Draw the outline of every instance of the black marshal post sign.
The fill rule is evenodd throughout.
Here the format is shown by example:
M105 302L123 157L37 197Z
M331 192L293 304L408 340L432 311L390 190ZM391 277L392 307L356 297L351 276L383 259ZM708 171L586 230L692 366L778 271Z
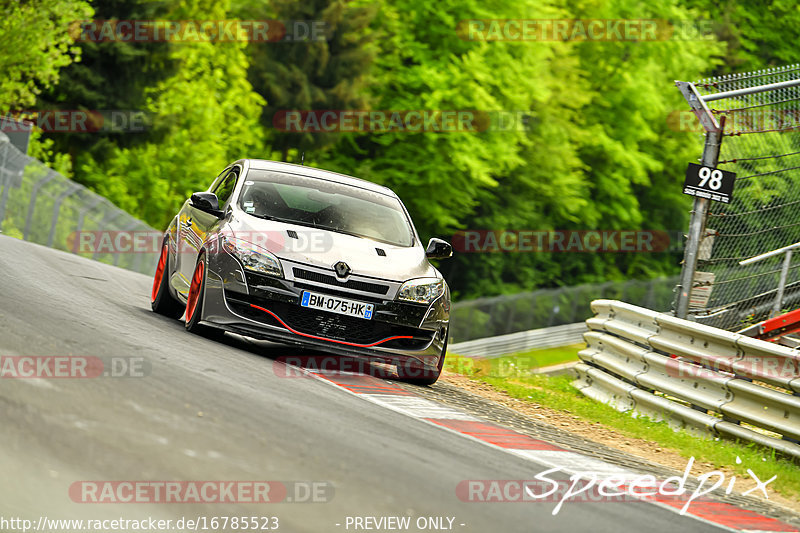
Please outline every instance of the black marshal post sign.
M725 171L707 166L694 163L689 163L686 174L683 193L685 194L708 199L725 203L730 203L733 196L734 183L736 176L735 172Z

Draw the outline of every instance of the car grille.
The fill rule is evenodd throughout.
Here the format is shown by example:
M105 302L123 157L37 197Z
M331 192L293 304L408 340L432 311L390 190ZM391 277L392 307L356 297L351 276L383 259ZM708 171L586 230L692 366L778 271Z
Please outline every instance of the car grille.
M361 344L367 344L378 341L393 335L392 328L379 322L341 315L300 307L287 307L280 316L292 328L302 332L339 340Z
M357 344L371 344L393 336L410 336L412 339L397 339L383 343L379 346L412 349L423 349L431 340L435 332L407 326L401 326L374 320L368 320L325 312L276 301L263 301L257 302L251 297L240 295L236 298L227 297L231 309L241 315L263 323L275 326L282 326L272 315L250 306L250 299L257 305L274 313L291 329L305 334Z
M295 278L344 288L383 295L388 294L389 286L381 284L366 282L357 280L339 281L336 277L316 272L294 267L293 272Z

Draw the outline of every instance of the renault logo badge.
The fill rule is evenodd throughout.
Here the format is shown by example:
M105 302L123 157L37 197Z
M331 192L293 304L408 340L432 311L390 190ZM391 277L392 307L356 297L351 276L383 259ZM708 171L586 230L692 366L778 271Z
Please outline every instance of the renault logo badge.
M334 266L336 273L339 278L343 278L349 275L351 271L350 267L343 261L338 261Z

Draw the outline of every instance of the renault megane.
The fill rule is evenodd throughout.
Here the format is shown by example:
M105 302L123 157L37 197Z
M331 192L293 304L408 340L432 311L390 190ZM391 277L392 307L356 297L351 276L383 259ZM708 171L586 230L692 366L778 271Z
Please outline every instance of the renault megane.
M434 237L424 249L405 207L392 190L357 178L309 167L261 160L238 160L219 174L207 191L192 194L166 229L152 289L151 302L153 311L176 319L184 315L187 331L209 335L228 331L256 338L301 345L340 355L363 356L404 367L400 378L420 384L431 384L440 377L448 340L450 293L444 278L428 259L443 259L452 256L451 244Z

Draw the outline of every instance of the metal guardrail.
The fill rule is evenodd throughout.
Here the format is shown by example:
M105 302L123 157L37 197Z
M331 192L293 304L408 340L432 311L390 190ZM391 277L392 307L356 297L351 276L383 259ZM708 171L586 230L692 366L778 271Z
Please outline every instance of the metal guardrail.
M634 411L658 420L666 420L671 426L706 435L734 437L768 446L796 458L800 455L800 351L613 300L597 300L591 303L595 316L585 321L590 331L583 334L588 347L579 353L582 362L575 367L576 385L585 395L613 406L620 411Z
M447 350L453 353L469 357L494 358L516 353L524 352L533 349L563 346L581 343L587 326L582 322L569 324L527 331L451 344Z
M590 303L597 299L616 299L634 303L647 308L665 311L670 310L675 296L674 289L679 280L678 276L646 280L627 280L554 288L539 289L534 291L488 297L454 302L451 309L451 322L450 337L453 342L464 342L487 337L493 337L575 323L584 320L590 313Z

